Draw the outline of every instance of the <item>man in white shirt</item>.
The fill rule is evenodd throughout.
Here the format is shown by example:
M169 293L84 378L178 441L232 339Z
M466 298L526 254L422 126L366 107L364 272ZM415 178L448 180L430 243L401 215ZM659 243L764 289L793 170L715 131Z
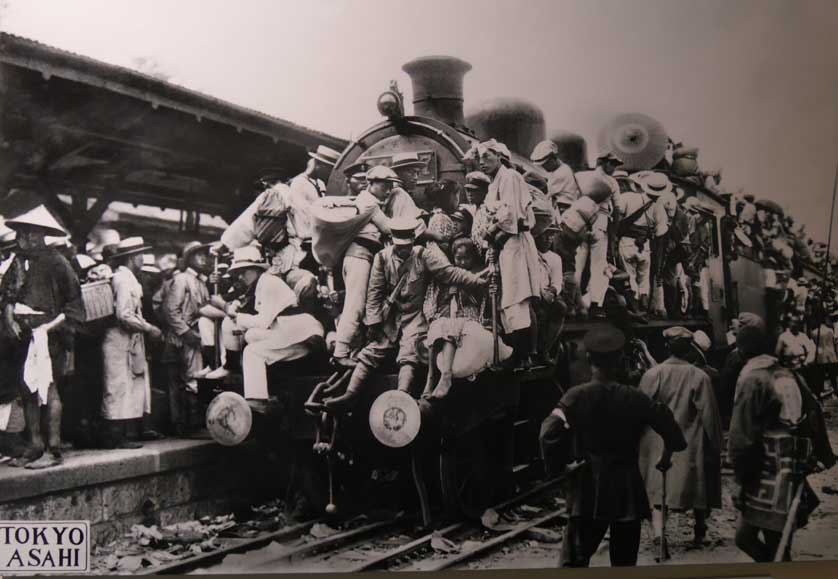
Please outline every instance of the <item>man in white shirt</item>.
M623 163L613 152L608 151L602 153L597 160L597 167L595 171L607 184L611 191L611 195L599 203L599 212L593 224L590 239L583 242L576 251L576 283L581 287L582 276L586 266L589 266L590 276L587 289L591 305L589 312L591 317L595 319L605 319L604 300L609 286L608 265L609 226L612 216L612 199L620 194L619 184L612 176L613 172Z
M547 173L548 195L553 199L560 197L568 199L571 203L579 198L580 192L571 167L560 160L558 156L558 146L551 140L545 140L538 143L533 150L530 159Z
M803 330L803 318L798 315L794 315L789 318L788 328L779 336L775 350L775 355L783 366L793 369L798 369L813 364L815 360L816 345L812 340Z
M311 222L310 207L315 200L326 195L326 182L340 155L336 150L320 145L314 153L309 153L310 159L304 172L294 177L289 184L289 233L293 242L300 250L298 265L302 267L316 271L317 266L311 252Z
M664 174L646 171L633 174L631 180L640 191L628 191L614 197L614 205L620 256L625 270L629 276L629 284L634 295L626 294L626 299L629 309L635 312L647 310L650 293L651 241L661 238L668 231L668 220L664 207L655 201L663 194L671 191L672 185Z

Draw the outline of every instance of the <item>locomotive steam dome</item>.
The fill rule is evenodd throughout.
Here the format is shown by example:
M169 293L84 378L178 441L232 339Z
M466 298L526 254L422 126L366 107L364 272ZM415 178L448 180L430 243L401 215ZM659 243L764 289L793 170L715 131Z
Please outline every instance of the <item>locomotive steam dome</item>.
M501 98L491 100L480 104L467 115L466 120L467 125L481 141L494 138L503 143L512 151L527 159L537 143L545 139L546 130L544 117L541 109L526 101L514 98Z
M550 134L550 139L558 146L558 157L572 168L574 172L583 171L588 168L587 143L585 139L581 136L574 133L562 131L556 131Z

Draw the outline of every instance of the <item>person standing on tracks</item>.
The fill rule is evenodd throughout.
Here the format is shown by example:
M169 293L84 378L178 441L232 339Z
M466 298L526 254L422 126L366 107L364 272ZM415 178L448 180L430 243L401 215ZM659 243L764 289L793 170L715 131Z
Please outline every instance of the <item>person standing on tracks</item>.
M672 327L662 332L668 343L670 357L646 372L640 382L639 389L652 399L665 405L671 410L687 442L687 449L673 458L673 467L667 478L667 508L679 511L692 509L694 514L694 530L693 543L698 546L703 545L707 530L706 517L711 508L721 508L721 487L720 458L723 441L721 420L710 378L706 373L686 360L692 350L693 334L684 327ZM659 550L662 531L662 481L655 468L655 463L661 451L660 438L648 431L640 442L640 466L650 501L655 507L652 517L656 546Z
M803 330L804 320L800 314L795 313L789 316L787 328L778 338L774 354L779 360L782 365L792 369L800 369L815 362L816 346L812 340Z
M130 237L120 241L108 260L114 269L114 274L111 280L114 298L114 310L116 324L106 329L101 346L103 361L103 396L101 409L106 431L106 445L112 448L140 448L141 422L144 414L151 414L151 387L144 335L148 334L155 341L162 337L162 331L143 317L143 287L137 278L143 265L143 252L149 249L141 237Z
M637 313L648 311L650 292L651 247L668 231L668 219L663 206L655 202L662 194L671 191L672 185L663 174L649 171L633 174L631 180L641 191L626 191L614 197L614 209L619 251L625 270L628 274L632 292L625 296L630 309Z
M337 327L333 362L342 367L353 367L356 362L353 356L363 344L362 323L365 312L370 273L375 255L384 248L384 242L390 234L390 220L396 218L418 219L420 211L409 194L394 185L398 182L398 175L386 166L375 166L366 173L367 189L361 192L354 202L360 213L372 211L372 217L348 247L343 257L342 274L345 286L344 306ZM424 233L424 223L420 222L418 234Z
M741 326L737 335L737 347L746 362L738 381L729 435L728 455L739 487L734 497L734 503L740 512L736 534L736 546L757 562L771 562L779 554L785 562L791 560L791 547L794 529L803 527L820 502L805 477L815 471L832 467L836 460L830 444L820 405L803 380L794 372L780 365L777 359L766 354L768 338L764 322L754 315L761 322ZM784 542L783 532L790 517L794 517L791 533ZM795 513L791 507L800 504Z
M501 158L508 152L507 147L493 139L475 146L481 170L492 179L485 202L494 217L493 223L484 234L491 247L497 251L501 282L500 317L505 333L512 340L516 363L521 369L535 365L538 351L538 323L534 309L536 300L540 299L542 286L539 257L531 231L535 224L531 195L528 187L520 173L504 165Z
M344 412L354 404L372 372L381 366L393 352L397 349L398 389L407 393L412 390L417 368L422 362L418 346L420 340L425 340L427 332L427 321L422 311L428 285L432 281L475 289L485 286L487 282L483 277L454 266L437 248L425 248L415 245L420 220L399 218L389 221L393 244L377 253L373 261L367 297L365 323L368 329L368 342L356 357L357 361L345 393L325 401L326 408L333 412Z
M73 354L75 329L85 319L79 280L71 264L53 248L46 247L45 236L63 236L67 234L42 204L23 215L5 222L6 226L15 230L18 249L0 284L0 304L3 308L5 329L14 341L13 350L2 353L11 359L23 404L29 439L24 455L16 460L17 465L32 469L48 468L62 464L61 423L63 408L58 385L69 373L69 357ZM37 322L25 320L18 312L26 308L42 313Z
M685 449L687 444L670 410L663 404L656 402L636 388L616 383L616 374L621 362L625 340L625 334L607 323L590 329L583 341L592 372L591 381L571 388L541 425L540 442L542 455L548 475L555 476L566 473L565 499L570 520L564 535L559 563L563 567L587 567L605 534L610 531L609 551L612 566L636 566L641 533L641 522L650 516L649 504L638 464L638 452L641 436L649 426L663 439L663 450L656 464L657 470L666 471L671 467L671 454ZM576 468L575 472L568 472L565 467Z
M532 162L543 169L547 174L548 196L552 199L565 198L571 203L580 197L579 187L576 182L572 168L559 159L557 145L551 140L545 140L538 143L534 148L530 156Z

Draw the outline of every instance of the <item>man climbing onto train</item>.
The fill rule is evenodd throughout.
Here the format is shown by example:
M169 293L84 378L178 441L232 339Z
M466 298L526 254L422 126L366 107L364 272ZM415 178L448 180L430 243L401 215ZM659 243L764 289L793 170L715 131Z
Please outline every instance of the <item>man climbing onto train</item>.
M624 334L608 323L590 329L583 341L592 372L591 381L574 387L563 396L557 407L543 422L540 436L541 450L548 476L565 475L565 497L570 520L564 535L559 563L561 567L587 567L606 533L610 531L609 551L612 566L636 566L642 519L650 517L649 504L638 465L639 441L648 426L663 439L663 448L654 468L666 472L671 466L671 455L686 448L687 444L670 410L663 404L654 401L638 389L617 383L616 374L621 362L625 340Z
M432 279L455 286L478 288L487 284L483 277L454 266L440 253L415 245L419 220L401 218L389 221L393 244L376 254L372 266L367 297L365 323L368 329L368 344L356 355L357 362L345 393L325 401L326 409L335 413L350 410L373 371L381 367L394 350L398 352L396 361L399 368L398 387L400 391L411 392L417 368L422 362L417 346L420 340L424 341L427 333L427 322L422 311L428 284Z
M819 500L806 480L808 474L832 467L836 461L829 440L820 405L802 379L794 372L780 365L777 359L767 354L768 336L764 322L753 314L748 314L756 319L740 327L736 337L736 345L746 362L738 381L729 434L728 454L739 489L733 501L740 512L736 538L737 546L757 562L771 562L778 556L789 562L794 530L805 526L809 516L818 506ZM784 542L783 531L790 517L794 517L790 534Z
M664 404L671 410L687 442L687 450L674 457L672 470L668 474L665 492L662 488L662 480L654 466L661 451L660 438L648 431L640 442L640 465L650 502L655 506L652 515L656 549L660 549L662 529L662 496L666 496L666 507L675 510L694 510L694 546L703 545L707 530L706 519L711 508L721 508L721 482L720 457L723 438L721 419L710 378L706 373L686 360L692 349L693 334L684 327L672 327L663 331L671 356L646 372L640 382L640 390L654 401Z
M367 291L374 256L384 247L384 242L390 235L390 221L394 218L418 219L420 212L410 195L394 185L399 181L396 173L383 165L370 168L365 177L367 188L354 200L360 214L370 213L370 218L347 248L343 258L342 273L345 286L345 294L343 308L337 327L333 362L339 366L352 367L356 362L352 356L363 344L362 323L366 309ZM420 222L417 235L424 231L424 223Z
M625 296L631 310L637 313L648 311L650 287L651 246L668 231L668 220L663 206L655 202L661 195L671 190L671 184L662 173L646 171L632 175L631 180L639 191L626 191L614 197L615 220L619 252L625 270L628 274L632 292Z

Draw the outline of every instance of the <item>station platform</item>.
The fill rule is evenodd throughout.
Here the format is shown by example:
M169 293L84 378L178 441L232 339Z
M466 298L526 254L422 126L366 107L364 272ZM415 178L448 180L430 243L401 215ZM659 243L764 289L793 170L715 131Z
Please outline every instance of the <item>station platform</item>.
M206 433L189 438L167 439L145 443L143 448L134 450L69 450L62 465L45 470L30 470L0 464L0 520L85 520L90 522L93 545L105 544L128 531L133 524L169 524L192 520L209 515L225 514L249 505L274 491L264 468L264 453L254 442L228 448L213 442Z

